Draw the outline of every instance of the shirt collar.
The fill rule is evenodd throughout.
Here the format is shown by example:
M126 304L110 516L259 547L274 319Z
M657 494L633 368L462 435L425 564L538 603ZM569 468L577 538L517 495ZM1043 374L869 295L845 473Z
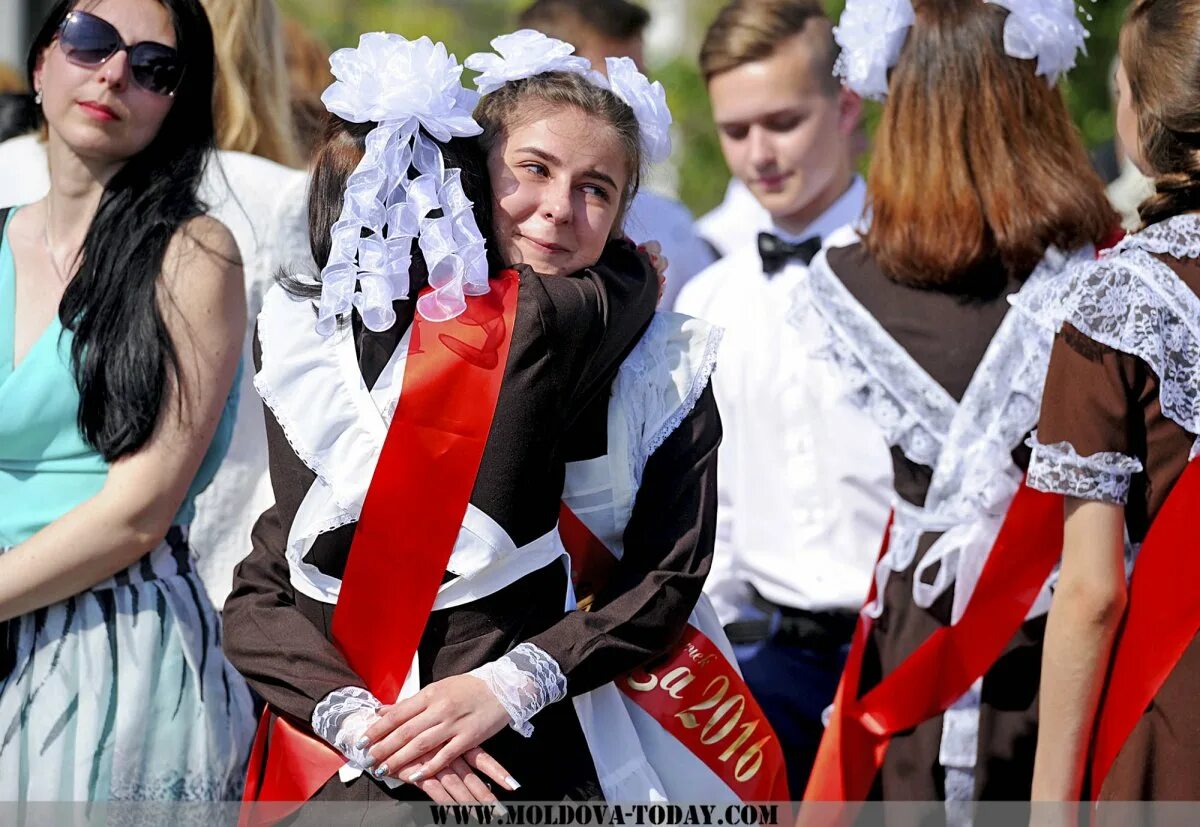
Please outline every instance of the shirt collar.
M786 232L772 223L771 232L780 238L793 243L797 243L813 236L820 236L823 240L840 227L857 222L862 216L866 199L866 184L860 176L855 175L846 191L824 212L815 219L798 234Z

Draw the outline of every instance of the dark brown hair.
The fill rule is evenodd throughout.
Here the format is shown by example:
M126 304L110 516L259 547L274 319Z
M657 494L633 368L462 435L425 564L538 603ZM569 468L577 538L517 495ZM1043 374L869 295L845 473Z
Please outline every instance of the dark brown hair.
M650 20L650 14L646 9L628 0L536 0L518 16L518 25L523 28L535 29L550 36L576 45L592 32L614 40L628 40L641 36Z
M890 78L888 98L876 136L867 187L871 224L864 243L875 260L892 279L914 285L960 285L963 277L982 268L1026 278L1051 245L1067 251L1100 241L1117 222L1058 91L1035 73L1035 61L1010 58L1003 49L1003 30L1007 10L975 0L926 0L915 4L916 19Z
M638 189L643 166L640 127L633 109L609 90L597 86L579 74L568 72L547 72L531 77L509 82L492 92L483 96L474 113L475 119L484 130L480 138L486 153L491 153L508 129L528 123L551 108L570 107L599 118L611 126L618 138L625 157L628 181L613 230L614 235L621 230L624 216Z
M1129 84L1132 106L1137 114L1138 140L1141 157L1154 175L1155 193L1138 207L1143 224L1149 225L1181 213L1200 209L1200 4L1183 0L1138 0L1130 6L1120 37L1120 56Z
M839 50L832 34L832 25L819 0L734 0L722 8L706 32L699 55L701 71L706 83L715 76L746 64L769 59L786 40L803 35L811 54L814 75L827 95L836 95L841 87L833 72Z

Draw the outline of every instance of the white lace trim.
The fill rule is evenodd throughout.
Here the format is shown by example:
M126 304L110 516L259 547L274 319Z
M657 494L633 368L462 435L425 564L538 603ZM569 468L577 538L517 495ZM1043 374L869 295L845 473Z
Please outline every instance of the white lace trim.
M407 353L407 333L388 363L374 391L368 390L357 366L349 324L325 338L314 331L312 301L292 297L277 285L267 293L258 321L261 363L254 385L279 424L294 452L326 486L340 513L329 518L329 529L357 519L387 432L385 396L399 397Z
M483 681L493 693L510 717L512 728L526 738L533 734L533 725L528 721L546 706L567 697L567 680L555 658L533 644L527 642L520 644L507 654L467 673Z
M931 467L936 464L957 406L953 398L925 372L852 295L830 269L824 250L809 265L808 278L797 287L790 322L801 329L817 324L823 333L824 344L817 349L817 356L831 361L838 366L846 382L848 398L877 424L889 445L897 446L914 462Z
M655 314L646 332L621 366L613 386L614 402L622 407L629 434L634 487L640 486L643 469L649 458L680 425L692 411L710 380L724 331L701 320L675 313L661 312Z
M859 355L849 367L850 383L860 404L886 433L894 422L920 422L926 415L906 409L885 420L871 400L901 398L889 388L905 388L904 399L920 399L923 388L936 387L949 401L936 450L927 451L893 427L890 432L901 437L894 442L915 462L932 459L933 475L924 508L898 504L889 549L876 568L877 593L882 596L889 574L912 567L922 533L936 532L943 534L924 555L914 577L913 601L926 608L954 585L953 621L964 611L1022 475L1012 459L1012 451L1036 424L1053 335L1026 315L1009 312L994 336L960 403L955 403L843 287L822 256L820 266L811 268L813 313L793 316L794 323L820 324L826 338L836 342L835 351L853 346L878 364L864 366ZM1090 248L1069 256L1051 248L1019 291L1028 306L1042 306L1054 294L1071 261L1091 256ZM878 617L884 609L880 598L863 609L869 616ZM858 333L845 327L845 319L856 320ZM908 375L881 376L891 370L910 371ZM846 374L847 360L834 357ZM1044 611L1046 600L1039 600L1034 609Z
M353 768L365 771L373 764L366 748L357 746L365 736L366 729L379 718L378 711L382 703L371 693L363 687L348 686L331 692L317 704L312 714L311 725L316 734L341 752Z
M1121 505L1126 504L1133 475L1143 471L1143 464L1137 459L1118 452L1103 452L1082 457L1069 442L1061 442L1049 445L1038 442L1035 434L1027 442L1033 450L1026 483L1035 490L1089 500Z
M911 460L932 467L933 476L923 509L898 502L887 551L875 569L877 599L862 609L870 618L882 615L885 587L892 573L906 570L914 564L922 535L941 533L913 571L912 601L927 609L953 586L952 623L959 621L968 604L1022 477L1011 452L1036 423L1054 334L1027 315L1009 312L997 330L960 402L955 402L851 295L832 271L823 252L810 268L810 295L799 292L793 324L818 324L830 345L825 351L842 370L853 392L852 398ZM978 687L974 687L944 715L940 759L948 774L961 776L963 794L969 785L978 739ZM1051 248L1019 291L1029 306L1042 306L1061 281L1071 260L1091 256L1092 250L1082 250L1070 256ZM1029 615L1045 614L1049 600L1049 580ZM816 312L805 312L808 302Z
M1053 296L1034 306L1016 300L1013 305L1055 332L1067 321L1092 340L1145 361L1159 379L1160 404L1164 415L1192 434L1200 434L1200 386L1197 382L1197 366L1200 362L1200 300L1169 266L1155 258L1153 254L1167 254L1180 258L1200 258L1200 216L1178 216L1126 239L1100 261L1087 263L1075 268L1070 279Z
M1131 234L1102 254L1102 258L1109 258L1121 255L1130 250L1137 249L1156 254L1165 254L1177 259L1200 258L1200 216L1192 214L1179 215L1150 226L1139 232Z

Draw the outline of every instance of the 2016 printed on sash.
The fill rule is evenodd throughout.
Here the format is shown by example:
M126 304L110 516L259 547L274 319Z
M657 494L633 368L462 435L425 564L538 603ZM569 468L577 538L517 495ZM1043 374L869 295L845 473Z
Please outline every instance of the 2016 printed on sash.
M694 643L688 643L683 649L692 664L679 664L678 659L671 659L654 672L638 669L627 675L623 682L631 690L642 693L664 693L675 701L673 716L685 730L700 729L699 737L688 738L694 747L697 742L716 756L717 762L726 763L738 755L733 765L733 777L740 782L749 782L762 768L764 746L775 737L770 733L747 745L762 723L762 712L756 708L751 710L752 719L740 722L747 711L747 697L744 683L738 679L741 690L728 697L733 680L720 667L725 664L719 654L702 652ZM718 673L702 685L703 671ZM723 743L738 729L740 733L727 744Z

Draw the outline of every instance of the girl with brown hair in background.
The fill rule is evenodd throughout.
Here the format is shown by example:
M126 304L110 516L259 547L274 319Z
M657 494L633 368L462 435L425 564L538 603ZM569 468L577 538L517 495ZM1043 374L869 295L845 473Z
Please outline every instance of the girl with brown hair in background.
M894 515L808 792L808 798L932 800L1028 799L1031 782L1041 633L1050 592L1043 573L1031 587L1025 625L1004 632L994 651L1000 658L967 675L958 656L979 641L954 643L974 592L1017 490L1029 455L1022 445L1035 424L1052 336L1009 306L1010 300L1033 303L1062 282L1071 262L1088 259L1116 222L1054 82L1071 67L1085 34L1069 1L1041 4L1036 15L1027 3L972 0L862 0L849 3L837 32L844 51L839 66L849 85L867 96L887 96L868 179L868 211L862 227L842 230L816 258L796 310L797 324L822 324L851 398L876 421L891 447L895 476ZM941 672L908 669L911 657L941 652ZM1034 54L1007 50L1014 41L1037 44Z

